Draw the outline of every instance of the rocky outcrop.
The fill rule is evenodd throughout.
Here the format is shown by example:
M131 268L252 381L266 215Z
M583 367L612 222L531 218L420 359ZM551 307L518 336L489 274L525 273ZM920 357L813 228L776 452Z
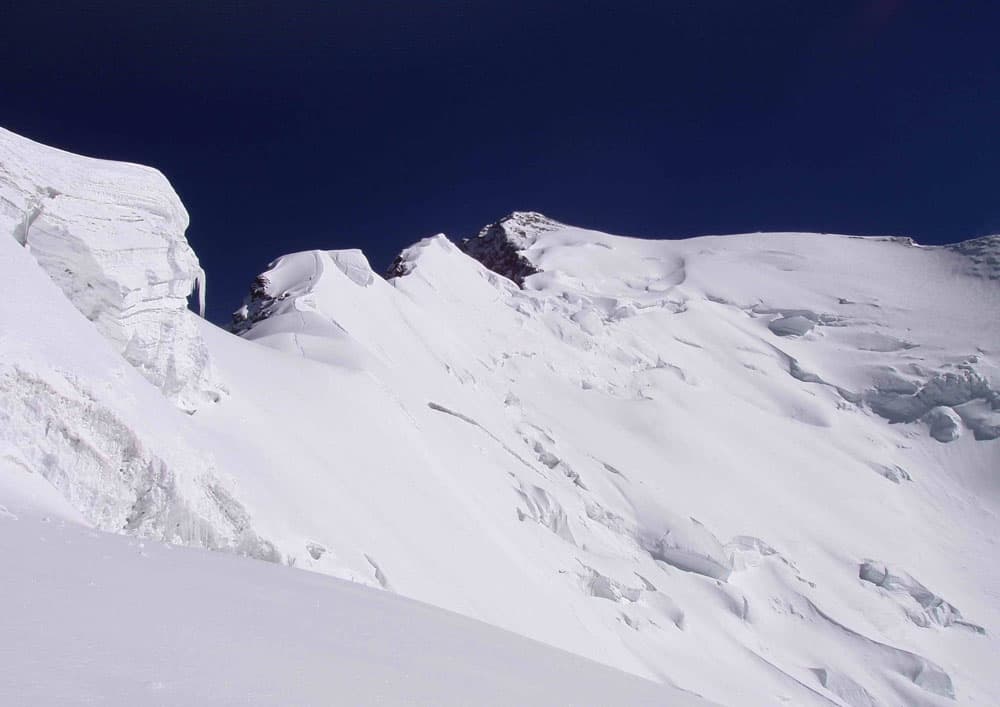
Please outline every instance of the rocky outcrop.
M233 333L242 334L249 330L254 324L267 318L273 309L276 299L269 294L268 289L269 283L265 272L255 278L243 303L240 308L233 312L232 319L229 328Z
M189 218L179 199L163 175L151 168L78 156L48 147L0 129L0 234L7 233L26 248L71 301L131 364L181 408L190 411L219 396L219 386L213 381L208 354L193 313L188 310L188 298L197 288L200 310L204 311L205 279L197 258L184 237Z
M527 277L540 271L523 255L523 251L533 245L540 233L557 230L561 225L539 213L533 212L513 212L513 213L482 229L476 237L464 239L459 246L467 254L477 260L490 270L504 276L521 286Z

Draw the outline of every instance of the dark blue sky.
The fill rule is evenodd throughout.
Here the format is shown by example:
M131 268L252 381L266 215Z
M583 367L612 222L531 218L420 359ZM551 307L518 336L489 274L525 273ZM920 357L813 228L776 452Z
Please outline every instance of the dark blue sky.
M222 322L237 307L253 276L281 253L310 248L362 247L378 271L413 240L442 230L457 239L514 209L537 209L563 221L623 234L666 237L761 230L804 230L911 235L925 243L950 242L1000 230L1000 2L982 1L835 0L638 2L344 1L322 3L209 1L45 3L7 2L0 23L0 126L75 152L154 165L170 178L192 215L189 237L209 274L209 317Z

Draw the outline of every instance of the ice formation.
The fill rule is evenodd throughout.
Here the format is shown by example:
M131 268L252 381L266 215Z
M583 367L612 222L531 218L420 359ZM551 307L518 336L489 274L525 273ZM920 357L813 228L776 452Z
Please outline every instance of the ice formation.
M187 297L197 288L200 311L204 313L206 278L184 236L189 221L187 212L163 175L148 167L81 157L39 144L0 128L0 235L6 232L26 248L83 315L151 382L184 409L191 410L218 397L218 385L213 381L209 356L187 304Z

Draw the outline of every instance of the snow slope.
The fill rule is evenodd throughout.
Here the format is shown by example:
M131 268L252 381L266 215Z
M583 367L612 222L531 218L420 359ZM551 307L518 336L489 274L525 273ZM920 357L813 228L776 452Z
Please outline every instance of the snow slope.
M231 334L191 317L224 395L186 416L122 356L115 340L83 318L14 238L1 239L0 276L14 291L0 305L0 455L43 488L52 489L92 527L278 561L419 599L624 670L697 693L722 704L944 705L1000 703L1000 683L992 667L1000 609L995 539L998 530L1000 291L995 237L944 248L922 248L906 240L764 233L666 242L631 239L565 226L537 214L514 214L458 247L443 236L425 239L400 254L387 281L372 271L361 251L313 251L283 256L255 280Z
M39 489L10 485L10 478L0 477L8 506L0 506L0 591L5 607L0 616L0 703L7 705L135 704L150 705L606 705L610 704L695 706L709 703L441 610L351 583L281 567L95 532L74 521L73 512Z
M969 261L957 250L918 247L905 240L774 234L661 242L628 239L576 229L528 213L511 218L512 245L536 273L524 275L524 289L482 267L442 236L424 240L399 256L388 284L372 274L358 252L310 252L284 256L262 275L236 321L245 338L352 374L390 392L409 419L384 419L385 441L369 440L359 419L350 436L388 462L399 450L412 450L412 429L426 450L387 465L412 475L429 452L460 499L474 503L474 519L463 519L464 507L432 520L407 517L435 507L433 484L421 473L419 491L402 478L371 496L379 481L369 475L356 490L384 521L365 540L392 589L444 605L642 674L678 684L722 702L769 704L782 697L798 704L938 704L951 698L990 702L998 693L987 666L993 639L964 624L996 625L996 573L988 564L996 529L996 361L1000 332L991 325L1000 300L995 280L967 273ZM867 561L892 563L939 593L934 601L963 607L963 624L924 620L910 597L863 580L860 570ZM415 528L431 547L443 543L462 572L408 566L421 553L381 543L385 522ZM935 440L934 411L955 416L957 440L945 445ZM344 406L372 396L342 390ZM425 586L430 573L441 587Z

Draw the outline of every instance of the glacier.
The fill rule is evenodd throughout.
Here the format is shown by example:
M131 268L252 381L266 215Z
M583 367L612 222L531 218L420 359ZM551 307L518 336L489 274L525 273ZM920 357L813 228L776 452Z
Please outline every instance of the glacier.
M404 250L381 277L359 250L317 250L283 255L257 276L226 332L185 308L200 269L182 234L188 218L166 181L153 170L74 157L3 133L0 226L0 274L13 290L0 304L0 503L15 517L54 507L66 524L121 533L143 540L212 549L304 569L440 607L672 688L664 703L699 698L726 705L981 705L1000 701L992 657L998 653L995 549L1000 465L1000 280L995 276L1000 239L990 237L946 247L923 247L906 238L780 233L649 241L576 228L532 212L515 212L462 241L435 234ZM292 575L259 576L263 586L289 582ZM98 220L69 207L85 201Z
M178 405L190 411L221 394L213 379L208 353L187 308L187 297L197 288L200 310L204 314L206 277L184 236L188 223L188 213L161 173L146 167L85 158L39 144L0 128L0 232L7 232L28 249L68 298L139 371Z

